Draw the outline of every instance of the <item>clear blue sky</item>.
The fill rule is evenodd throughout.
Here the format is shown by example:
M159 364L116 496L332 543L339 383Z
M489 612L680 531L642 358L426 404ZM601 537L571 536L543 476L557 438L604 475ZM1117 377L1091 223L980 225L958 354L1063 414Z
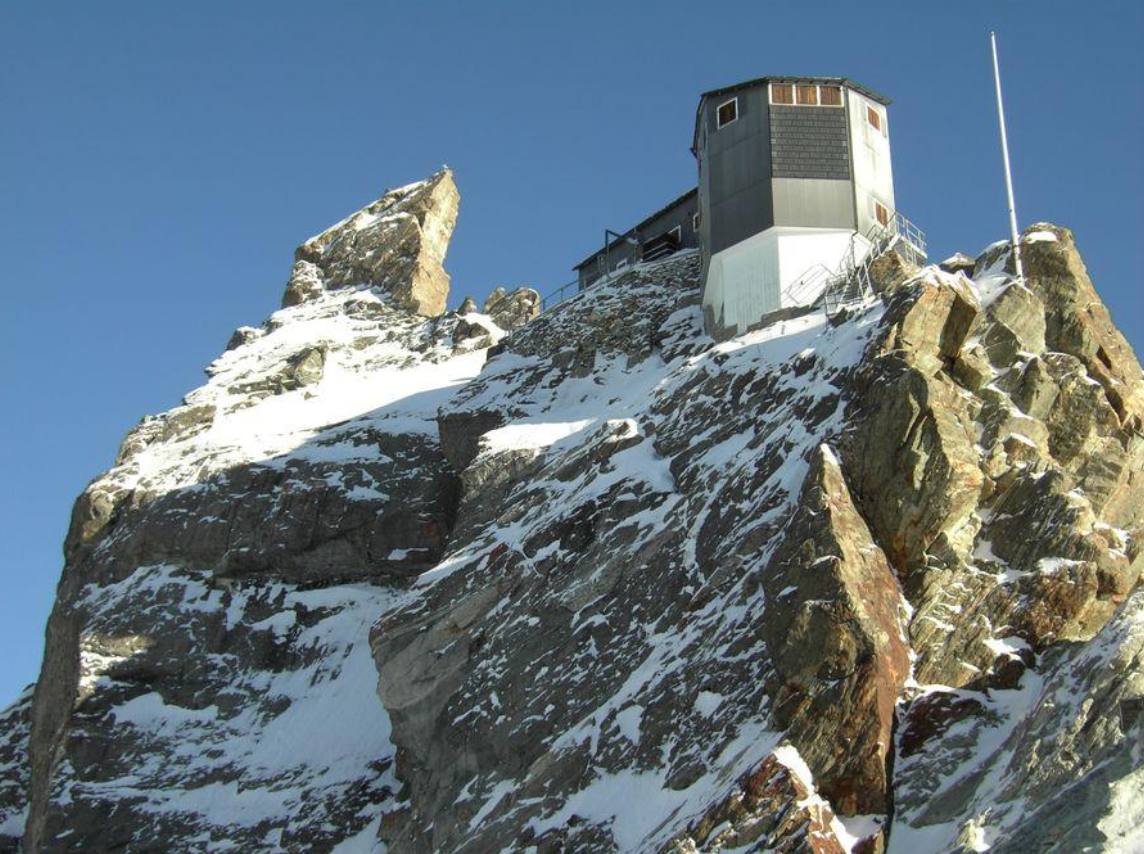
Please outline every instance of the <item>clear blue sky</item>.
M1143 3L699 3L647 3L89 3L11 2L0 12L0 280L3 284L0 494L0 703L35 678L72 500L90 478L109 466L121 436L144 414L174 406L240 323L258 323L278 305L296 244L392 187L425 176L444 162L454 167L463 200L449 261L456 303L467 292L481 299L496 284L551 286L571 278L570 266L597 246L604 227L624 229L695 183L689 143L698 92L770 73L849 76L893 97L890 117L898 207L928 231L933 256L975 251L1007 234L986 34L994 26L1000 35L1021 224L1046 218L1072 227L1113 316L1141 351L1140 245L1144 234Z

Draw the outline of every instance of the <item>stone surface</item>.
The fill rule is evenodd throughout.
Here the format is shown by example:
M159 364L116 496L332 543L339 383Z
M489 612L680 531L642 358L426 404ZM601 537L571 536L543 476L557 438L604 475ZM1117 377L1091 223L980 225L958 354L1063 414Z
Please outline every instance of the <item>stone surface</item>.
M1133 849L1141 827L1141 506L1140 367L1099 303L1067 230L1042 224L1026 233L1027 281L1012 282L1008 245L990 246L974 263L912 272L886 259L881 298L829 323L815 311L717 342L702 333L696 254L642 266L533 317L529 295L504 294L501 319L473 310L424 318L438 276L423 276L450 225L451 183L444 174L392 193L299 249L290 305L235 339L179 407L145 419L126 436L115 464L77 499L38 686L3 713L0 731L0 845L35 850L331 850L337 846L394 851L860 851Z
M836 830L838 823L828 803L793 769L783 764L778 755L772 754L741 779L736 790L725 800L715 805L685 834L673 841L665 851L675 854L728 850L788 852L812 852L816 854L847 854L852 848L839 840Z
M813 773L820 792L845 814L887 814L889 805L889 769L895 704L911 667L905 633L906 606L891 567L852 502L837 459L825 445L815 453L793 517L763 582L768 602L760 625L776 672L771 693L776 722L784 728Z
M940 262L939 267L944 271L950 273L964 273L972 276L977 260L961 252L956 252L951 256Z
M32 724L26 760L18 769L29 780L30 806L24 834L27 849L132 847L141 830L175 848L192 838L241 847L324 848L364 828L396 791L383 707L375 696L366 640L368 625L406 579L437 563L454 520L460 484L436 441L436 410L454 386L480 370L483 351L454 354L455 318L424 319L411 300L442 255L457 204L450 176L443 174L396 192L302 247L286 306L258 328L244 327L207 371L209 380L172 411L145 418L125 439L112 469L92 482L77 501L65 546L65 565L47 635L44 662L34 701L11 713ZM325 693L333 709L359 707L361 724L322 739L291 722L324 717ZM230 820L212 806L230 800L250 821Z
M297 305L328 290L368 285L393 295L398 306L425 316L437 316L445 311L449 290L449 276L442 267L457 215L460 197L449 169L443 169L429 179L387 192L382 198L305 242L297 249L294 269L282 305Z
M30 774L28 751L31 721L32 686L29 686L14 702L0 713L0 852L18 852L22 831L22 818L27 807L27 790Z
M882 296L888 296L919 271L917 265L906 255L904 250L891 249L872 260L869 271L871 285L876 293Z
M509 292L503 287L497 287L485 301L483 311L490 316L499 327L505 330L513 330L521 327L539 315L541 306L541 298L536 290L526 287L521 287Z

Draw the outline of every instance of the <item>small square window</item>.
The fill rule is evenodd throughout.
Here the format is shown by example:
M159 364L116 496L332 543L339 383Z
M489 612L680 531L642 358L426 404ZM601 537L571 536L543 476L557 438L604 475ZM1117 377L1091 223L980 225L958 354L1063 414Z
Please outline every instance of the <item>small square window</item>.
M798 105L807 105L812 106L818 104L817 95L817 87L813 85L800 85L796 86L796 96Z
M876 109L869 105L867 105L867 119L869 124L875 129L881 131L881 118L879 113Z
M717 109L717 127L721 128L733 122L738 118L737 105L737 98L734 98L719 105Z
M890 222L890 213L888 209L879 202L875 201L874 206L875 216L878 222L883 226L888 226Z
M819 101L822 106L842 106L842 101L841 88L837 86L821 86L819 92L820 97Z
M771 102L774 104L794 104L794 87L790 84L777 84L771 83Z

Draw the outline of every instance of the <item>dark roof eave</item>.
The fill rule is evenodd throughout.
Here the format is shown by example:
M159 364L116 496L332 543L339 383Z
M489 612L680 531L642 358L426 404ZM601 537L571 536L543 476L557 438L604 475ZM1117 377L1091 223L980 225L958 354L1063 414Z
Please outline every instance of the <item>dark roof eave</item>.
M790 83L808 83L840 85L859 92L869 98L887 106L892 103L891 99L847 77L791 76L772 75L765 77L757 78L703 92L700 96L701 101L708 97L731 92L769 82Z
M735 84L703 92L700 96L696 110L696 114L692 145L690 149L693 156L697 155L699 122L702 106L707 98L730 93L769 82L796 83L801 82L839 85L853 90L885 106L889 106L893 102L889 98L849 78L842 77L782 76L773 75L748 80Z

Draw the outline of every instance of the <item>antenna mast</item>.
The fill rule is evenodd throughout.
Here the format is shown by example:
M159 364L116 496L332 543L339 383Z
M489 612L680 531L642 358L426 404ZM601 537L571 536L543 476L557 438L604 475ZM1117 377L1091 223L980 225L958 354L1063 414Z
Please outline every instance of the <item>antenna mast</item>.
M1011 233L1011 240L1015 264L1015 272L1019 281L1024 281L1023 270L1020 254L1020 246L1011 173L1001 86L995 33L991 30L990 35L997 104L1005 178L1008 200L1008 209Z

